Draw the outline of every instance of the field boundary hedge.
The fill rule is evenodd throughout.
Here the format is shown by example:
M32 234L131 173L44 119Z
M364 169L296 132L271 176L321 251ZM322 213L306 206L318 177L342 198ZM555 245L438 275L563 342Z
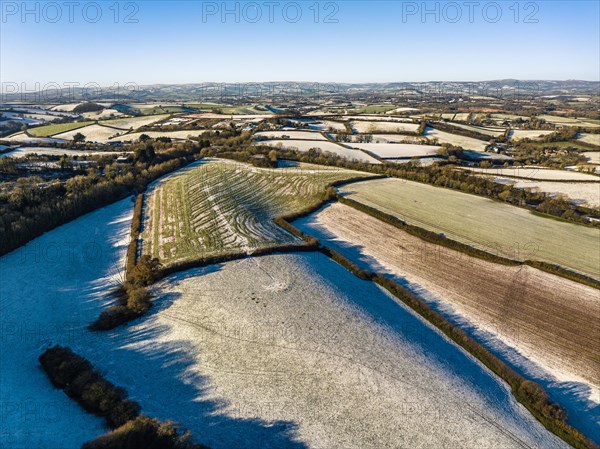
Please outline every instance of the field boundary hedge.
M141 231L144 201L145 196L143 192L136 196L135 202L131 226L130 237L130 242L127 250L125 271L126 273L126 277L131 273L136 264L138 255L139 240Z
M205 446L188 444L171 423L164 423L140 414L141 410L139 403L129 400L124 389L116 386L104 378L92 365L88 360L73 352L70 348L57 345L48 349L39 356L39 362L53 385L61 390L88 412L105 419L107 426L114 431L82 445L82 449L104 449L122 447L146 447L143 442L150 441L154 444L150 447L169 449L209 449Z
M338 194L338 201L353 208L396 227L410 234L428 242L446 247L480 259L495 263L512 266L527 265L545 272L556 275L600 290L600 280L591 277L566 268L559 265L541 261L533 260L520 261L493 254L486 251L475 248L469 245L440 235L432 231L413 225L408 224L404 221L394 216L354 200L342 196Z

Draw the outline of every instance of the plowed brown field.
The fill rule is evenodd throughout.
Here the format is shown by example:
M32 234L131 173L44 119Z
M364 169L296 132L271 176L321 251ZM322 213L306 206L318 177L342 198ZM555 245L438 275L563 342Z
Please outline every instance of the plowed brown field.
M374 260L388 272L402 277L435 295L461 315L479 327L492 333L561 380L584 380L597 388L600 384L600 292L593 288L526 266L506 266L481 260L447 248L425 242L397 228L347 206L337 203L327 207L311 217L295 222L296 226L330 244L354 260L367 258L373 270Z

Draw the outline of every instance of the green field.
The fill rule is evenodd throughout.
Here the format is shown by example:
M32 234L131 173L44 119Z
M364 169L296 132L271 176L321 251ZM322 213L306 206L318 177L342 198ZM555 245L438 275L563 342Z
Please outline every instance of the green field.
M167 114L180 113L185 112L185 109L179 106L163 106L159 107L147 108L138 109L142 115L154 115Z
M250 165L218 160L209 160L179 171L152 186L146 198L142 253L157 257L164 263L235 252L247 252L277 244L301 242L298 238L288 233L271 221L274 217L296 211L319 202L324 196L327 185L337 180L353 178L361 174L351 171L305 165L281 169L261 169Z
M447 237L496 254L518 260L539 260L557 264L600 279L600 229L575 224L536 215L524 209L490 200L485 198L414 182L397 179L387 179L362 182L343 187L339 190L348 197L397 217L411 224L442 234Z
M49 125L28 129L28 134L34 137L47 137L76 129L95 123L96 122L90 121L84 122L76 122L56 124Z

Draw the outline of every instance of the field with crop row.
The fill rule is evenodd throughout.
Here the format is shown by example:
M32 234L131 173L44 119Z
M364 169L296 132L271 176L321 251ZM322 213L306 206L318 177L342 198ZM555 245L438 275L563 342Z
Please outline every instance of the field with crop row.
M159 258L164 263L235 252L251 253L255 249L262 248L277 244L300 242L298 238L288 233L271 221L274 217L302 209L318 202L323 198L326 186L332 182L357 176L358 172L309 166L303 166L269 170L231 162L211 160L200 163L169 176L153 185L146 197L144 229L142 234L143 252Z
M518 260L535 259L557 264L600 279L600 230L598 229L539 216L524 209L477 196L419 183L397 179L386 179L361 182L340 188L340 192L355 200L397 217L407 222L438 233L442 233L447 237L502 256Z

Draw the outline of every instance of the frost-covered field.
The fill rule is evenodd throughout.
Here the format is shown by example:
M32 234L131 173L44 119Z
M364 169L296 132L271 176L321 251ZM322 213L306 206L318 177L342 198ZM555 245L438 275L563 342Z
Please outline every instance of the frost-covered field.
M115 119L113 120L106 120L99 122L103 125L110 126L116 128L127 130L131 128L135 129L155 123L165 119L170 116L166 114L164 115L158 115L135 117Z
M425 130L424 135L430 139L437 139L439 144L447 143L464 148L466 150L484 150L489 143L481 140L450 133L427 127Z
M95 111L83 113L83 116L88 119L99 120L115 118L122 117L124 114L115 109L104 109L100 111Z
M340 191L351 198L416 225L495 254L519 260L534 259L561 265L600 279L600 230L585 226L538 216L525 209L501 203L482 197L401 179L384 179L361 182L341 187Z
M124 133L126 131L96 124L95 124L53 136L56 138L67 140L72 140L75 135L79 133L83 134L87 141L104 143L109 141L110 138Z
M344 124L340 122L330 121L325 120L320 122L314 123L309 124L309 128L314 130L323 131L328 131L332 129L336 132L345 132L346 128Z
M591 183L587 182L569 183L561 182L543 181L521 180L510 178L501 178L500 182L513 184L515 188L529 189L533 189L541 192L546 193L552 197L556 197L560 195L567 195L572 202L594 208L600 208L600 182Z
M132 133L122 134L109 140L114 141L133 142L139 139L142 134L144 134L152 138L164 137L168 137L174 139L179 139L183 140L187 139L191 137L199 137L208 130L203 129L201 130L190 130L168 131L149 131Z
M504 135L506 129L502 128L481 127L452 122L451 125L455 127L461 128L467 130L476 132L487 135L492 136L498 137Z
M85 412L61 391L54 388L40 367L37 358L49 346L57 343L73 347L76 351L102 343L107 336L88 332L85 327L97 317L106 301L106 294L119 280L130 229L133 202L127 199L87 215L47 233L24 246L0 258L0 313L2 328L0 335L0 401L3 407L0 422L0 448L77 449L85 442L106 431L101 420ZM129 364L128 368L133 375L134 369Z
M438 150L442 147L429 145L407 144L372 143L351 143L350 145L357 148L369 151L382 158L405 158L429 156L437 156Z
M284 139L282 140L272 140L259 143L265 145L292 149L296 149L302 152L306 152L313 148L318 148L324 152L330 152L351 160L355 159L359 161L375 164L379 164L380 162L371 156L359 150L350 149L328 141L320 142L301 140Z
M577 139L583 142L598 146L600 146L600 134L581 133Z
M107 369L108 378L124 386L150 415L179 422L200 440L214 449L247 448L459 448L463 449L562 448L568 447L552 435L512 399L506 385L373 284L362 281L319 253L262 257L184 272L168 278L156 287L156 311L142 321L112 334L113 344L86 355L96 364Z
M484 261L457 251L426 242L391 225L341 203L334 203L309 216L293 222L295 226L340 252L365 269L387 273L398 280L460 327L474 335L507 362L545 385L568 411L570 417L592 436L600 430L599 423L595 422L593 410L600 405L600 347L593 343L600 334L600 321L588 319L599 312L598 293L596 289L530 267L510 266ZM572 393L575 388L579 393L576 400Z
M509 139L517 140L526 138L534 140L541 138L555 131L547 130L530 130L512 129L509 133Z
M272 139L282 139L286 136L291 139L304 140L318 140L322 141L326 140L324 136L319 132L286 130L280 131L272 131L258 132L254 136L267 138Z
M587 157L590 163L596 164L600 164L600 152L586 152L582 154Z
M388 121L352 121L351 126L354 131L358 133L378 133L395 132L399 133L406 132L417 132L420 125L413 123L407 123Z
M147 194L144 213L143 252L159 258L164 263L228 253L250 253L254 250L280 244L303 242L273 223L272 219L279 215L291 213L317 203L323 198L327 186L332 182L365 175L354 171L303 165L281 169L264 169L230 161L208 160L178 171L154 184Z
M65 140L47 137L31 137L27 135L23 132L19 132L21 133L14 134L10 136L2 139L10 142L35 144L36 143L62 143L66 142Z
M524 178L529 178L538 180L557 181L579 181L600 182L600 177L589 174L582 173L571 171L549 169L531 166L523 166L525 167L505 168L489 168L489 169L473 167L467 170L488 175L509 176Z
M60 148L23 146L7 153L1 154L0 157L23 157L31 154L61 156L65 154L69 156L79 156L111 154L122 154L125 152L98 152L82 150L75 150Z
M398 117L392 117L388 115L359 115L355 116L342 116L343 119L348 120L365 120L372 121L393 122L401 122L412 123L412 119L408 118Z

